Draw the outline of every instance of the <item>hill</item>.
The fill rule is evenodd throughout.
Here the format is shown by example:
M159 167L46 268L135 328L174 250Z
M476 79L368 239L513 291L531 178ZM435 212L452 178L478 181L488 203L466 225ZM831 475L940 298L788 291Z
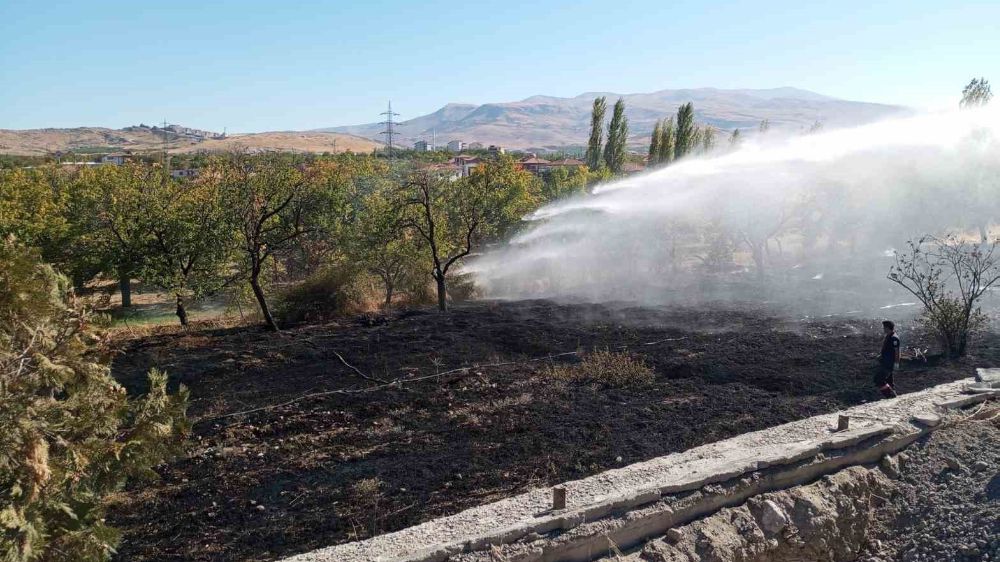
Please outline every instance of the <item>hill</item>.
M843 100L800 89L784 88L727 90L711 88L664 90L658 92L621 95L609 92L588 92L569 98L537 95L515 102L482 104L447 104L436 112L401 122L398 127L401 145L422 139L430 141L433 135L442 146L451 139L501 145L512 148L581 146L585 144L588 136L591 105L596 96L606 95L610 107L619 96L625 99L631 134L630 141L636 144L645 144L656 120L675 113L678 106L689 101L694 103L696 120L727 131L736 128L755 130L762 120L768 119L774 129L794 131L807 128L818 120L828 127L851 126L870 122L907 110L898 106ZM364 125L331 127L316 130L345 133L376 139L384 127L379 122Z
M122 129L112 129L96 127L58 128L24 130L0 130L0 154L23 155L44 155L56 152L101 153L128 150L139 152L163 150L164 142L162 131L155 131L147 127L129 127ZM167 145L170 152L183 152L228 150L238 146L244 146L252 150L272 150L302 152L370 152L382 144L371 140L343 133L305 132L270 132L264 133L234 135L219 139L198 139L168 133Z

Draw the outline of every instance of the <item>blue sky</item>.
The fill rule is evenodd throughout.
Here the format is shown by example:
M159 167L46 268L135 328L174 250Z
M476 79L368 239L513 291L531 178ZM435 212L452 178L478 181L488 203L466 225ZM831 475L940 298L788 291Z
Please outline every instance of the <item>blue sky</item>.
M972 76L984 75L1000 87L1000 1L987 1L739 2L641 0L618 2L597 1L471 2L360 0L330 2L227 0L141 2L0 0L0 128L66 127L87 125L116 127L163 121L232 132L305 129L375 121L390 97L402 120L430 112L447 102L513 101L537 94L572 96L587 91L643 92L684 87L756 88L795 86L838 97L928 107L955 104L961 88Z

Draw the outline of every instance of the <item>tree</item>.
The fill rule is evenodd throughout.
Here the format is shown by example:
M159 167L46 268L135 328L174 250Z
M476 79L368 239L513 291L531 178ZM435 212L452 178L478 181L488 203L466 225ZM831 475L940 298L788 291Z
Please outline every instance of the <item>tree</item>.
M552 169L550 173L545 176L541 189L542 201L547 202L556 200L571 195L584 193L591 182L598 178L599 174L593 174L584 166L569 167L559 166Z
M970 335L984 326L987 320L977 304L985 293L1000 281L1000 258L997 254L998 240L988 244L971 244L954 235L948 235L943 238L925 236L916 242L910 241L906 253L896 253L895 262L888 274L888 278L918 298L924 307L922 322L930 329L937 333L946 351L953 357L965 356Z
M82 170L74 183L73 217L79 224L76 228L81 246L98 262L100 269L117 276L121 295L121 307L131 307L131 281L143 266L149 231L149 192L166 181L162 168L132 162L119 166L100 166Z
M300 168L292 165L278 154L253 155L242 151L236 151L216 160L204 174L207 180L217 182L222 196L223 205L236 232L240 270L250 286L267 328L274 331L278 329L261 282L262 270L268 261L288 251L295 240L311 230L306 218L318 211L313 189Z
M677 113L677 122L675 135L674 154L675 159L680 159L689 153L695 146L695 138L694 110L692 102L689 102L679 107Z
M418 249L412 234L406 227L405 204L387 189L378 189L360 198L357 204L357 215L350 227L350 254L359 264L382 281L384 292L384 306L388 308L392 303L393 296L399 284L410 275L418 258Z
M650 144L648 154L648 164L651 166L658 164L660 160L661 152L659 145L663 135L661 120L657 120L652 131Z
M591 122L591 129L585 158L587 166L592 170L598 170L602 162L603 131L606 108L606 98L602 96L595 99L593 103Z
M736 127L733 131L729 138L729 144L731 148L738 148L742 141L742 137L740 129Z
M619 98L615 104L608 130L608 140L604 150L604 161L611 172L616 175L622 173L627 159L627 151L626 146L628 134L628 119L624 116L625 106L623 99Z
M11 562L93 562L109 560L120 535L105 523L105 504L109 495L121 489L127 480L155 477L152 467L179 452L190 428L185 418L187 391L183 388L174 396L166 393L166 376L156 370L150 372L148 393L141 399L128 399L125 390L110 376L110 351L99 323L71 296L69 281L41 262L36 252L6 238L0 245L0 343L0 493L0 559Z
M715 139L716 133L715 129L710 126L706 125L703 130L702 135L702 151L707 153L714 149L715 145Z
M962 91L962 99L959 106L963 108L979 107L987 105L993 96L989 82L984 78L978 78L970 81Z
M771 126L769 120L765 118L765 119L761 121L758 128L758 132L762 134L767 133L770 129Z
M166 177L163 182L147 192L148 223L148 240L140 276L145 281L174 294L178 319L183 327L189 323L185 299L189 296L195 298L214 293L225 285L224 267L230 256L232 232L231 218L224 208L218 182L208 177L181 184Z
M817 120L807 129L806 134L811 134L816 133L822 130L823 126L823 122Z
M675 154L675 135L674 120L672 116L665 120L661 130L661 138L658 146L660 153L657 161L662 164L669 164L674 160Z
M406 224L424 240L432 262L432 276L436 283L439 309L443 312L447 311L447 278L453 267L489 237L501 235L518 222L523 215L537 204L538 196L537 177L517 168L511 156L505 155L475 168L469 177L456 181L438 177L426 172L415 172L405 186L410 214Z

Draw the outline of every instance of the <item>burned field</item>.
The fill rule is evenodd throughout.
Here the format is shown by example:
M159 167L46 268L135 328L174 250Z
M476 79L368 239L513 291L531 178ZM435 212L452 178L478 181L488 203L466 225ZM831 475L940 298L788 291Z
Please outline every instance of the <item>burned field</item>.
M125 532L118 560L268 560L394 530L524 491L874 399L870 373L879 342L877 322L832 318L819 322L782 320L762 310L730 306L725 310L636 308L532 302L463 304L447 315L424 310L290 328L277 335L249 328L162 333L126 342L126 352L115 361L114 374L134 392L141 392L144 373L154 365L191 389L194 436L187 456L159 469L160 481L133 484L112 506L111 522ZM970 375L973 367L1000 364L1000 338L987 334L963 361L906 360L896 382L902 394ZM653 380L632 384L554 376L560 366L571 366L592 349L625 353L652 368ZM904 345L930 346L919 334L903 330Z

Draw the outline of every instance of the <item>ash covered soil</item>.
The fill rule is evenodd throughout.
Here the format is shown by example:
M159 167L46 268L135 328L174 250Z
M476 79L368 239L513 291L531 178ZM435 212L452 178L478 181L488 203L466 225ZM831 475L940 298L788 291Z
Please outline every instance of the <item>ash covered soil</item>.
M131 392L141 392L146 370L157 366L191 389L194 434L188 455L158 469L159 481L134 484L111 505L110 521L125 533L117 560L269 560L395 530L521 492L875 399L870 375L882 330L877 321L842 318L798 321L778 318L772 310L728 305L727 309L653 308L527 302L461 304L448 314L416 310L290 328L276 335L255 328L171 330L127 342L112 370ZM652 385L616 387L554 379L546 373L550 365L578 361L570 352L597 349L628 352L646 361L656 374ZM909 392L972 375L974 367L1000 366L1000 336L981 336L965 360L906 360L896 380L899 392ZM929 339L904 326L901 331L904 346L934 347ZM464 368L441 376L359 393L383 380L424 377Z

